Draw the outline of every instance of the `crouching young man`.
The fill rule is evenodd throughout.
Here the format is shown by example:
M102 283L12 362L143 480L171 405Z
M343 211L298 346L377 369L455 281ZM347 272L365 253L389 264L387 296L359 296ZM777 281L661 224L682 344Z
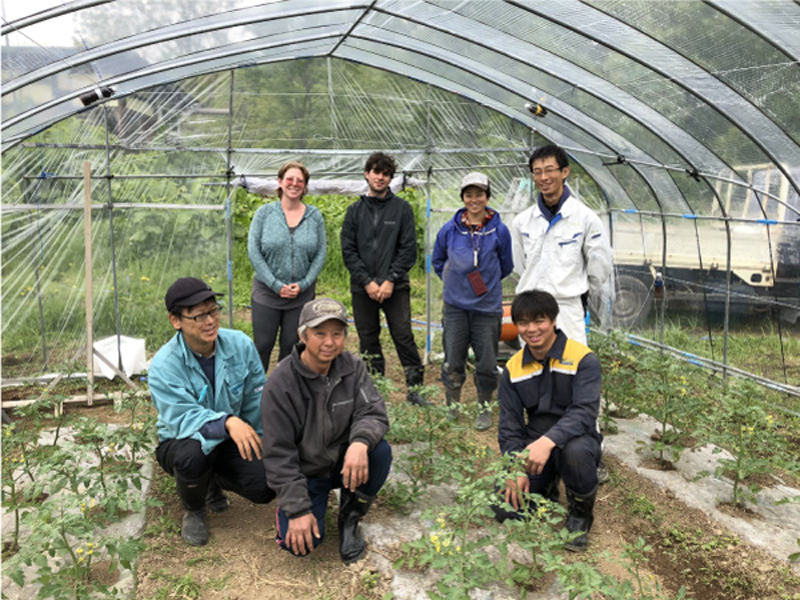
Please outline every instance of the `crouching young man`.
M526 474L506 482L504 493L506 501L516 510L520 510L522 499L520 492L535 493L551 499L560 478L564 481L569 507L566 526L569 531L580 535L566 546L567 550L582 551L588 547L588 534L593 522L593 510L598 482L597 469L601 454L600 446L602 439L596 428L601 392L601 372L598 358L588 347L567 337L556 325L559 306L552 294L539 290L530 290L518 294L512 304L511 315L525 346L506 363L499 389L500 411L498 438L501 451L505 454L526 453ZM498 520L513 518L516 514L494 506Z
M344 305L333 299L319 298L305 304L300 315L298 332L300 341L289 355L276 366L265 385L262 397L264 464L268 479L278 494L277 541L281 547L298 555L307 555L323 541L328 496L331 489L342 488L338 520L340 556L347 565L365 556L365 542L358 526L387 478L392 460L391 448L383 438L390 427L384 401L373 385L366 366L361 359L343 350L347 333L347 315Z
M224 294L214 292L204 281L194 278L180 278L167 290L165 300L170 322L177 334L154 355L148 374L150 393L159 415L157 423L159 442L156 452L157 463L176 481L176 489L185 511L181 531L183 539L189 544L199 546L206 544L210 536L206 519L207 509L219 513L227 509L228 501L222 489L233 491L255 503L270 503L276 495L268 486L261 460L261 430L260 401L265 375L258 353L252 341L242 332L220 328L220 308L216 298Z

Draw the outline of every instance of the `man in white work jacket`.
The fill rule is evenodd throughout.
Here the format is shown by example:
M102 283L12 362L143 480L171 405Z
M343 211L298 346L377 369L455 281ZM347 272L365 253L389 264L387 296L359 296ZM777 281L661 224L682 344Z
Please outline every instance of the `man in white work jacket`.
M529 164L535 185L539 192L536 203L513 218L510 228L515 269L520 277L515 293L536 289L547 291L555 297L559 306L559 326L568 337L586 345L585 317L587 297L597 293L607 281L611 273L613 257L608 235L599 217L578 198L565 183L570 171L567 153L559 146L549 145L537 149L530 157Z

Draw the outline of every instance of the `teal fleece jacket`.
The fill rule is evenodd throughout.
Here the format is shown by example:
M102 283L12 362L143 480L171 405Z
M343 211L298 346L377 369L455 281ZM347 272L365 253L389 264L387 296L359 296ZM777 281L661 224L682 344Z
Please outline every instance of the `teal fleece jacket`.
M220 328L216 342L215 355L215 390L210 389L210 384L194 354L187 346L180 331L158 351L152 360L148 374L148 381L152 399L158 411L157 429L160 442L171 439L194 439L200 442L204 453L208 454L224 439L205 439L200 431L204 424L229 415L237 416L251 425L258 434L262 434L261 411L261 395L266 378L257 350L249 337L240 331Z
M323 267L326 255L326 237L324 221L320 212L316 207L307 205L303 217L293 233L289 229L279 201L261 206L256 212L251 223L248 239L248 254L255 273L255 277L277 294L282 286L296 282L300 285L301 291L307 290L316 280Z

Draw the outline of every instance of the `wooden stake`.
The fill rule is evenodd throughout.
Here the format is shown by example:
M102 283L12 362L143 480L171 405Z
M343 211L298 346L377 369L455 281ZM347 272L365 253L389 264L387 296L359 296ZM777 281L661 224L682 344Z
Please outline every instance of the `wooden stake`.
M93 403L93 280L92 271L93 267L92 248L92 217L91 194L91 165L90 161L85 161L83 170L84 188L84 223L85 245L85 302L87 343L86 347L87 367L87 402L90 407Z

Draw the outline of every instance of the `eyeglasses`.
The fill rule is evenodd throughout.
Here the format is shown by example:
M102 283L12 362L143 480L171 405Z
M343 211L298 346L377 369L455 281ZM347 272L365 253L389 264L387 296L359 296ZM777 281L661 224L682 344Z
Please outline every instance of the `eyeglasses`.
M281 180L284 183L288 185L305 185L305 180L301 178L298 178L288 177Z
M217 305L216 307L207 312L192 316L184 315L180 315L180 317L185 319L194 321L196 323L201 323L205 322L209 318L214 319L219 317L221 309L221 305Z
M539 169L533 170L533 174L534 178L540 178L543 176L552 176L558 172L562 171L562 169L558 167L549 167L543 170Z

